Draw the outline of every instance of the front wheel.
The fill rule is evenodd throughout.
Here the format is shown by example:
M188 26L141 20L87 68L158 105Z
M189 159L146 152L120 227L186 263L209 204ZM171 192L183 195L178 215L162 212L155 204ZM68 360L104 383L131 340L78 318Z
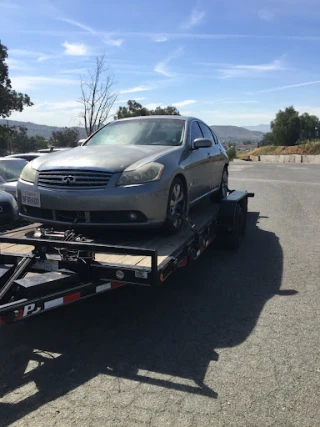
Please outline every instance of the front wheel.
M177 177L173 179L169 192L167 212L167 217L164 226L165 231L171 234L177 233L181 228L183 224L183 218L187 212L187 196L185 186L181 178Z

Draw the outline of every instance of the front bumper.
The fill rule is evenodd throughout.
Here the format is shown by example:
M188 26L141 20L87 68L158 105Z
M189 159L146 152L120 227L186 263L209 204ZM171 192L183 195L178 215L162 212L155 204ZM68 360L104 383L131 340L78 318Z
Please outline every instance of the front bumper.
M53 225L69 226L73 223L79 226L88 226L132 228L158 227L165 222L167 209L168 191L160 188L159 181L135 186L117 187L110 182L105 189L89 190L71 190L51 189L37 186L20 180L17 189L17 198L21 217L30 221L41 222ZM34 207L23 205L22 196L23 191L36 192L40 194L40 207ZM131 215L135 213L136 219Z

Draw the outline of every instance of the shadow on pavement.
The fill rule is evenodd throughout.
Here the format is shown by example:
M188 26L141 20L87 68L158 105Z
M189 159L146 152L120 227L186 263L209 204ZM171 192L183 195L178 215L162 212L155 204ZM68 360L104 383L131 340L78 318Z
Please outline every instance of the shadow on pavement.
M218 390L212 390L203 383L210 362L218 359L217 349L236 346L245 341L252 331L266 302L276 294L281 293L283 254L278 238L274 233L258 229L258 213L249 213L246 235L239 250L233 253L209 249L194 264L172 276L165 287L154 291L144 288L124 288L50 312L16 324L0 329L1 355L0 382L0 410L2 423L10 424L47 403L62 396L101 374L191 393L201 394L213 398L218 397ZM34 382L37 389L33 395L27 393L24 399L9 399L8 395L29 382ZM289 296L294 291L281 294Z

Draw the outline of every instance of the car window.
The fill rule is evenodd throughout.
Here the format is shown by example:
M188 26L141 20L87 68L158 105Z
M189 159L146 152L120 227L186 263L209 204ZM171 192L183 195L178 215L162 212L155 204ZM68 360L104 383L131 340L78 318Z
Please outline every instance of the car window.
M191 142L192 144L194 140L198 138L203 138L203 135L199 126L198 122L194 121L191 124Z
M219 142L217 135L211 130L211 132L213 136L215 144L218 144Z
M87 141L84 146L113 144L118 145L154 145L177 146L182 144L184 137L185 120L180 119L154 118L142 119L136 119L121 121L122 120L111 122L102 128Z
M0 163L0 176L7 182L14 182L18 180L20 176L22 169L26 166L28 162L25 160L11 159L13 160L1 160Z
M215 143L215 141L210 129L203 123L199 122L199 125L205 138L209 139L213 143Z

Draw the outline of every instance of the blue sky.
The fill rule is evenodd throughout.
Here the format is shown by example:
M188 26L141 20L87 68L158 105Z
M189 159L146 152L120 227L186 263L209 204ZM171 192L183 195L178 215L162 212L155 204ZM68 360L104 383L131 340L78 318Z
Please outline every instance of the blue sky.
M164 0L124 0L117 2L94 0L83 2L72 0L0 0L0 41L8 47L8 66L13 88L29 94L35 105L21 113L12 114L11 119L60 126L72 126L80 124L80 75L85 77L88 69L94 68L96 56L105 54L107 63L117 82L113 89L119 93L115 108L126 103L127 99L135 99L150 108L160 105L175 105L182 114L198 116L210 125L256 125L270 122L278 110L293 104L301 113L305 111L320 116L320 8L317 0L195 0L174 1Z

